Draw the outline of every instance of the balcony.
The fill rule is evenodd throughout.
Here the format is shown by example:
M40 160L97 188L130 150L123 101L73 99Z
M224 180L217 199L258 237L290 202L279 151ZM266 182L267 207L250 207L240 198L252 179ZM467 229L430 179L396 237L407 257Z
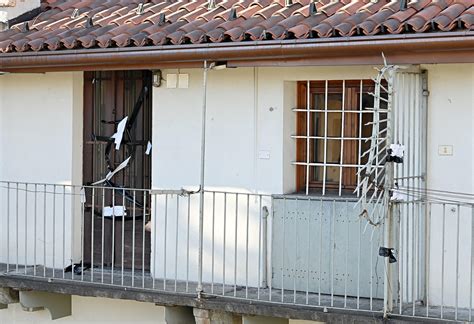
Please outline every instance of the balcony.
M245 192L205 191L202 218L200 218L200 193L186 190L151 190L30 183L0 182L0 285L23 289L34 289L82 295L97 295L148 301L166 305L196 306L222 308L240 313L268 314L269 310L278 316L311 319L318 313L318 320L330 315L352 314L365 317L411 319L471 321L473 293L473 206L469 204L427 201L418 198L394 204L392 217L378 226L367 224L354 197L338 198L290 195L274 195ZM393 248L394 263L378 253L381 247Z

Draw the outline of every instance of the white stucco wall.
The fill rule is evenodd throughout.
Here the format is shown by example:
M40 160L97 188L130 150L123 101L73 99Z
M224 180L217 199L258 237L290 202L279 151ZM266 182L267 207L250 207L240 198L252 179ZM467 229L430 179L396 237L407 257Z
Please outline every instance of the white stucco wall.
M428 172L427 187L455 192L474 193L473 169L474 147L474 64L460 64L458 65L428 65L423 67L428 70L428 82L430 94L428 101ZM458 291L458 302L460 307L469 307L470 286L471 266L471 240L474 239L473 217L472 208L462 207L459 211L459 237L458 233L458 206L448 205L446 209L444 231L444 270L443 269L443 236L443 218L442 206L438 205L432 208L430 240L430 265L428 274L430 303L437 304L442 301L442 291L444 291L443 303L454 306L456 302L456 288ZM438 149L440 145L448 145L453 147L453 156L438 155ZM458 286L456 287L456 272L458 268ZM444 271L444 280L441 278ZM457 249L459 243L459 254Z
M335 79L358 79L374 77L374 70L370 67L312 67L290 68L242 68L213 71L209 72L207 109L208 113L207 126L206 166L207 170L206 186L272 193L290 192L294 190L293 167L288 168L288 163L294 159L293 152L294 148L288 139L294 131L295 119L292 110L296 104L296 81L300 80ZM201 108L202 104L202 70L196 69L185 70L181 69L179 73L188 73L190 77L190 89L167 89L164 84L161 88L154 88L154 117L153 188L176 188L199 185ZM261 151L270 152L270 159L257 157ZM170 73L178 73L179 70L164 70L163 75Z
M69 185L82 183L82 72L74 73L14 74L0 76L2 94L0 98L0 180L7 181ZM70 189L66 188L64 198L62 186L58 186L55 200L56 210L55 220L53 224L53 187L47 187L46 218L43 218L44 203L42 195L37 196L37 216L34 220L34 186L26 187L20 183L18 193L18 216L16 212L16 183L10 184L10 202L9 206L7 202L7 184L3 183L1 188L2 212L11 207L8 221L5 213L1 213L1 259L5 260L8 246L10 263L25 263L25 253L28 255L26 263L31 265L34 261L33 250L36 244L37 251L46 251L46 264L51 265L53 261L52 252L54 244L54 263L58 269L71 262L71 237L79 238L72 233L81 227L72 225L72 203ZM44 264L43 252L36 259L37 264ZM27 213L25 211L25 198L29 200ZM37 190L44 190L43 186L37 185ZM7 242L7 230L9 234L9 246ZM46 237L43 230L46 222ZM63 213L63 197L65 202ZM36 221L36 234L34 225Z

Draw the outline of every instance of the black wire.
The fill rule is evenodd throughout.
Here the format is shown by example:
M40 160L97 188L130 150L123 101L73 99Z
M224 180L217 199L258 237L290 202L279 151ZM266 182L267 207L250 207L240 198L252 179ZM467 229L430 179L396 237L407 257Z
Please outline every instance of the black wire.
M473 197L474 199L474 194L470 193L467 193L450 191L435 189L427 188L412 186L401 186L398 188L405 188L422 191L427 191L436 193L443 194L458 196L466 196Z
M433 202L449 204L470 205L474 204L474 202L465 201L448 199L434 195L425 194L420 192L415 192L407 190L399 189L394 189L401 193L411 197L421 199L426 202Z

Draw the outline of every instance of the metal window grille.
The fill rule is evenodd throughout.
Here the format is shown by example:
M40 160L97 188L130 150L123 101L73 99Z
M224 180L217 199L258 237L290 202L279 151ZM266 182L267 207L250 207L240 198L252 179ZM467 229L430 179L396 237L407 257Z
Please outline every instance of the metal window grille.
M361 189L357 189L363 178L361 170L365 165L367 157L362 156L370 144L372 129L371 123L373 115L373 97L369 94L375 87L374 80L344 80L338 81L324 80L300 82L299 95L299 106L292 110L297 114L298 126L297 134L291 137L297 141L297 159L293 163L298 169L300 182L297 190L304 191L307 195L313 192L319 192L323 195L334 194L339 195L356 193L359 197ZM386 134L381 134L380 148L376 152L376 156L382 156L383 141ZM383 168L383 163L377 160L374 164L377 169ZM381 115L381 123L386 122L386 116ZM383 91L382 96L387 96L386 92Z

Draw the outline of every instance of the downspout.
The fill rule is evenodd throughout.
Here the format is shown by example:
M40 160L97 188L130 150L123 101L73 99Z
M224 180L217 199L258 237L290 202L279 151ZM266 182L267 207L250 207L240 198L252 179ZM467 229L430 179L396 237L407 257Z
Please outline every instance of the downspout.
M208 60L204 60L203 73L203 92L201 130L201 153L200 176L200 188L199 192L200 196L199 211L199 236L198 259L198 283L197 290L199 300L202 296L203 291L202 280L203 256L203 232L204 210L205 179L205 164L206 142L206 126L207 104L207 94L208 72L214 69L223 69L228 68L226 64L216 66L215 62L208 64Z
M201 125L201 153L200 188L199 192L200 196L199 211L199 237L198 260L198 282L197 291L199 300L202 296L203 289L202 282L203 253L203 231L204 209L204 196L205 174L205 159L206 137L206 124L207 102L207 79L208 71L216 64L212 63L209 67L207 61L204 61L203 72L203 95Z

